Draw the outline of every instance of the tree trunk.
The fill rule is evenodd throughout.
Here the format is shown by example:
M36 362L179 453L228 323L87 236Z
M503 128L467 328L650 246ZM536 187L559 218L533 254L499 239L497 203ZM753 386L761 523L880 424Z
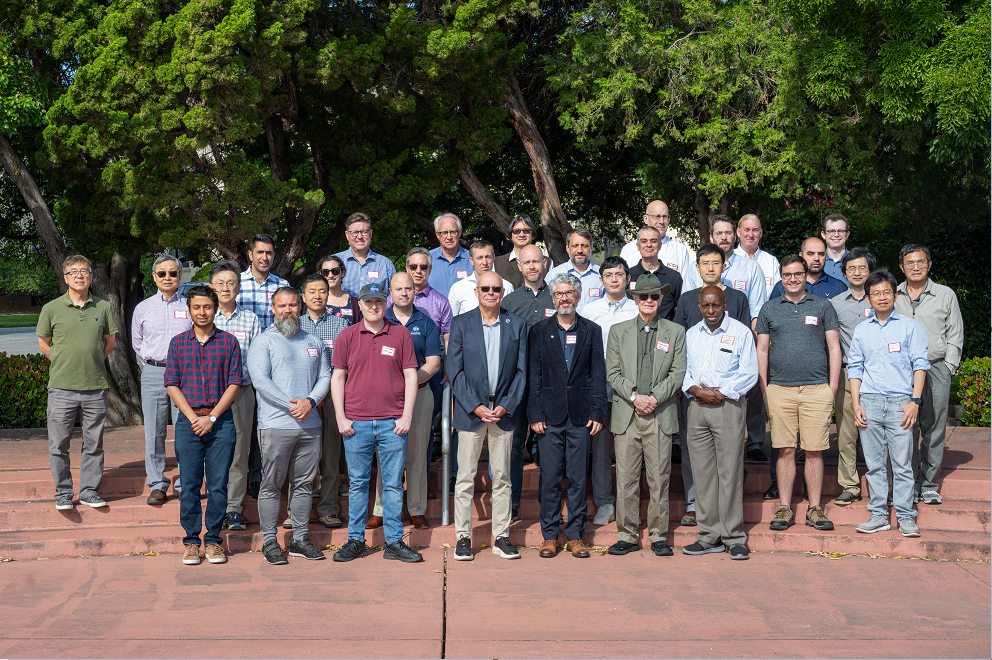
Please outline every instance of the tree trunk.
M459 179L467 191L482 208L488 217L492 219L496 226L504 235L509 236L511 228L510 226L511 218L498 202L494 199L488 189L478 178L466 157L463 162L463 166L457 173Z
M695 191L694 206L696 211L697 221L697 229L700 240L700 245L710 243L710 217L717 214L727 215L730 208L730 200L727 196L723 196L718 203L716 208L712 208L709 199L704 192L700 190L697 183Z
M64 260L68 255L66 244L55 222L54 218L35 181L21 160L6 136L0 134L0 161L6 173L16 184L35 221L38 234L46 248L50 264L54 271L61 292L65 293L67 289L62 269Z
M528 154L533 175L541 212L541 222L545 242L549 255L556 265L569 260L565 249L568 235L572 230L572 226L567 219L561 205L555 181L551 157L539 129L530 113L515 75L505 77L505 106L508 112L508 119L518 134Z

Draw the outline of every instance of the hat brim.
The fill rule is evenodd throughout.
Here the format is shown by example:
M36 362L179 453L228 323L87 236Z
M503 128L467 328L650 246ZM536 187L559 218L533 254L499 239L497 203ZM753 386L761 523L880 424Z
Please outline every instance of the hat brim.
M646 294L659 292L662 294L668 294L671 290L671 285L667 283L662 285L630 290L626 292L629 298L633 299L635 294Z

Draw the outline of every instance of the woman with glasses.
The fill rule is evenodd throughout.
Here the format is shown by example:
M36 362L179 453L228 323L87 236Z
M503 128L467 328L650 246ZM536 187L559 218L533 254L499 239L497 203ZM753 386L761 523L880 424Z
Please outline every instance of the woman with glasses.
M343 261L339 257L331 255L323 259L319 267L319 274L325 278L329 287L328 298L326 308L329 314L342 318L350 325L356 323L361 317L357 298L342 290L342 284L346 271Z

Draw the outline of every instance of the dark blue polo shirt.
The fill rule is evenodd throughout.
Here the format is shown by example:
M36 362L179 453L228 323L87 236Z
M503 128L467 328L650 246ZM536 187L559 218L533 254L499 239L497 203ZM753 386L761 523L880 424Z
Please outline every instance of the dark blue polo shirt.
M844 280L840 280L823 272L818 280L811 284L807 281L805 284L805 290L813 294L829 299L849 289L849 287ZM782 296L784 293L784 288L781 281L774 286L768 300Z
M433 356L440 356L442 352L441 347L440 334L433 320L415 307L405 327L410 333L413 341L418 367L423 367L426 361L426 357ZM387 320L399 324L391 305L384 316Z

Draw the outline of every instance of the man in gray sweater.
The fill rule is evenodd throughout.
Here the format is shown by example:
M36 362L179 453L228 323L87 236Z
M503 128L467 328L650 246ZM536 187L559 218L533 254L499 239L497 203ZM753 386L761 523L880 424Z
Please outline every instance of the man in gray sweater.
M290 287L280 287L270 299L276 322L252 342L248 355L248 369L258 397L258 432L263 474L258 500L259 519L263 538L263 556L269 564L288 564L276 536L281 490L288 473L292 481L290 485L293 536L288 555L313 560L325 558L308 538L308 523L311 506L311 485L316 473L321 451L321 421L315 409L329 392L331 369L322 341L300 329L300 307L298 291Z

